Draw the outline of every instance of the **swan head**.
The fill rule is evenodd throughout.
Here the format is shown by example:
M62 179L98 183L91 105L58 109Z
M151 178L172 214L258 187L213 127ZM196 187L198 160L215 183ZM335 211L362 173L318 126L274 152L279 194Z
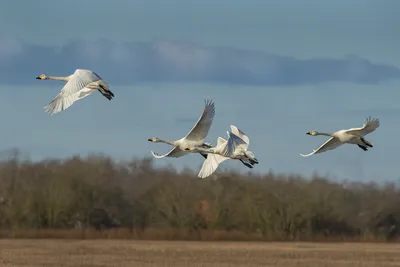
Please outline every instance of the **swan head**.
M48 79L48 76L46 74L42 74L37 77L35 78L40 80L44 80Z
M319 134L317 133L319 132L317 132L313 130L313 131L308 132L305 134L310 135L314 136Z
M161 140L160 139L156 137L151 137L153 138L149 138L148 141L153 142L161 142Z

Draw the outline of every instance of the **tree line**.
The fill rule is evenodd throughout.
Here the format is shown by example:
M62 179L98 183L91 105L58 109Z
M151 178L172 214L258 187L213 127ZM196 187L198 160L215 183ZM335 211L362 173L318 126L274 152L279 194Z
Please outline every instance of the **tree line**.
M400 192L398 184L389 182L382 184L354 182L344 184L316 175L310 178L294 175L269 173L261 175L219 171L214 175L202 180L196 177L197 173L191 170L177 171L171 167L155 168L151 158L117 161L105 155L75 156L64 159L48 159L38 162L27 160L16 152L0 161L0 237L9 237L11 233L34 233L38 232L67 233L85 231L89 229L92 233L119 232L118 236L122 238L151 238L151 233L156 233L160 239L194 239L293 240L396 240L400 235Z

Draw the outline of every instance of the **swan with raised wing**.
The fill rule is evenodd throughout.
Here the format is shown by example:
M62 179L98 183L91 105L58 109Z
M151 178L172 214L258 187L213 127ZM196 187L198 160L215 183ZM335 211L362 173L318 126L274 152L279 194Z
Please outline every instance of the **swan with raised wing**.
M44 74L39 75L36 79L43 80L54 80L65 81L66 83L59 94L45 107L45 111L51 115L55 114L68 108L76 101L81 99L91 94L96 90L100 92L103 96L110 100L114 97L114 94L110 91L109 86L99 75L94 72L90 70L84 69L76 69L74 73L68 76L62 77L51 76Z
M228 138L227 142L228 144L223 149L221 155L228 157L232 159L239 159L248 161L252 164L258 164L258 161L253 152L248 150L249 144L249 139L247 135L246 135L234 125L231 125L231 132L227 131Z
M228 141L221 137L218 137L217 143L216 147L208 148L210 149L196 147L198 148L188 146L190 147L185 149L191 152L206 153L207 157L204 161L202 166L198 174L199 179L200 178L205 178L209 176L213 173L215 172L219 165L220 164L230 158L220 155L225 145L226 146ZM243 164L249 168L253 168L253 164L243 161L245 160L239 159Z
M231 125L231 130L235 133L226 132L228 133L228 141L221 137L218 137L217 144L216 146L211 148L194 147L188 146L185 150L192 152L207 153L208 155L201 168L198 175L199 178L205 178L209 176L216 171L219 165L224 161L228 159L234 159L239 160L246 166L253 169L253 165L258 163L258 160L255 158L253 153L249 151L252 155L250 160L248 156L239 156L234 153L228 157L223 155L225 150L228 145L235 145L232 141L233 136L235 136L239 139L234 141L235 142L240 142L239 138L244 143L249 144L249 138L235 126ZM244 140L240 138L241 135L244 139ZM236 149L241 149L240 147ZM231 141L229 141L230 137Z
M167 153L163 155L151 151L152 155L156 158L172 157L177 158L188 154L191 152L184 150L189 146L196 147L211 148L211 144L205 142L205 138L207 137L209 130L212 124L215 113L215 105L213 101L207 100L205 102L205 107L202 114L196 124L186 136L178 140L170 141L158 138L157 137L149 138L148 141L153 142L160 142L168 144L175 147ZM204 158L208 157L205 153L201 153Z
M322 132L312 131L305 133L308 135L315 136L322 135L332 137L329 139L317 149L312 151L312 153L304 155L305 154L300 154L301 156L306 157L323 152L334 149L344 144L355 144L363 150L368 152L368 147L372 148L373 146L371 142L366 140L364 136L374 131L378 128L380 124L379 119L375 118L367 117L366 121L361 128L353 128L346 130L341 130L331 133L326 133Z

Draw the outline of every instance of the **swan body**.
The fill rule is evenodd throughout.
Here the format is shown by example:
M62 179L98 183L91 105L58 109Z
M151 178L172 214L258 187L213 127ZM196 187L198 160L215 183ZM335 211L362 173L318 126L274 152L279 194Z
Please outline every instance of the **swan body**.
M185 150L188 146L195 147L201 147L207 149L211 148L211 144L205 142L205 139L208 134L210 128L215 114L215 105L213 101L209 101L205 100L205 107L202 114L197 122L193 128L189 132L186 136L178 140L170 141L158 138L157 137L149 138L148 141L157 143L158 142L162 142L170 145L175 147L167 153L163 155L161 155L155 152L151 151L152 155L156 158L172 157L177 158L186 155L191 152ZM204 158L209 157L205 153L201 153Z
M60 93L44 108L46 112L51 115L55 114L68 108L75 102L91 94L96 90L100 92L105 97L110 100L114 97L114 94L110 91L109 86L99 75L94 72L90 70L82 69L77 69L73 74L65 77L47 76L49 75L43 74L39 75L36 79L43 80L57 80L66 82Z
M232 159L237 159L249 161L252 164L258 164L258 161L255 156L253 152L248 150L249 143L249 139L247 135L246 135L235 126L231 124L231 132L227 131L228 139L228 143L223 150L221 154Z
M216 171L216 170L221 163L230 158L222 156L218 154L221 150L227 143L227 141L221 137L218 137L217 143L216 147L208 148L209 149L194 147L187 147L186 150L193 152L197 152L201 153L202 150L205 154L207 154L207 158L205 159L201 168L198 175L199 178L205 178L209 176Z
M231 156L225 156L224 152L229 144L229 138L230 136L228 131L228 141L221 137L218 137L217 144L216 146L211 148L195 147L188 146L185 150L189 151L201 153L202 152L208 154L206 159L203 163L198 175L199 178L205 178L209 176L216 171L219 165L224 161L228 159L233 159L240 160L246 167L253 168L254 163L258 163L257 159L253 155L252 159L256 159L252 161L245 157L240 157L233 153ZM245 135L236 128L236 127L231 125L231 130L239 134ZM248 136L243 137L249 142ZM237 136L239 139L241 137Z
M319 147L319 148L308 154L300 154L301 156L306 157L323 152L334 149L344 144L355 144L365 151L368 151L368 147L373 147L372 143L364 138L364 136L374 131L378 128L380 124L379 119L375 118L368 117L362 127L357 128L353 128L345 130L340 130L333 133L324 133L315 131L311 131L305 134L314 136L321 135L329 136L332 137Z

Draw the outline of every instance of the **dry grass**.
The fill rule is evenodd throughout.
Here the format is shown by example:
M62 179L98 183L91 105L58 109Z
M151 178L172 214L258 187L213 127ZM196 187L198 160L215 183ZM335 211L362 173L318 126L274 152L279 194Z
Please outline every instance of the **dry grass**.
M318 267L324 266L345 267L369 266L374 267L381 267L400 266L400 245L396 244L348 243L308 243L304 242L294 243L283 243L273 242L269 243L243 242L197 242L175 241L138 241L114 240L0 240L0 266L75 266L126 266L133 267L137 266L144 267L172 266L176 267L209 266L219 266L223 267L232 266L238 267L243 266L249 267L253 266Z
M257 241L284 241L327 242L387 242L383 236L374 235L350 236L322 236L305 234L304 236L300 235L290 239L286 236L272 232L269 236L264 236L259 232L247 232L231 230L231 231L212 229L197 229L197 230L181 228L166 228L168 227L156 228L148 227L143 229L114 228L101 230L101 231L89 228L77 229L26 229L0 230L0 239L76 239L80 240L84 239L88 240L93 239L114 239L160 241L246 241L250 242Z

